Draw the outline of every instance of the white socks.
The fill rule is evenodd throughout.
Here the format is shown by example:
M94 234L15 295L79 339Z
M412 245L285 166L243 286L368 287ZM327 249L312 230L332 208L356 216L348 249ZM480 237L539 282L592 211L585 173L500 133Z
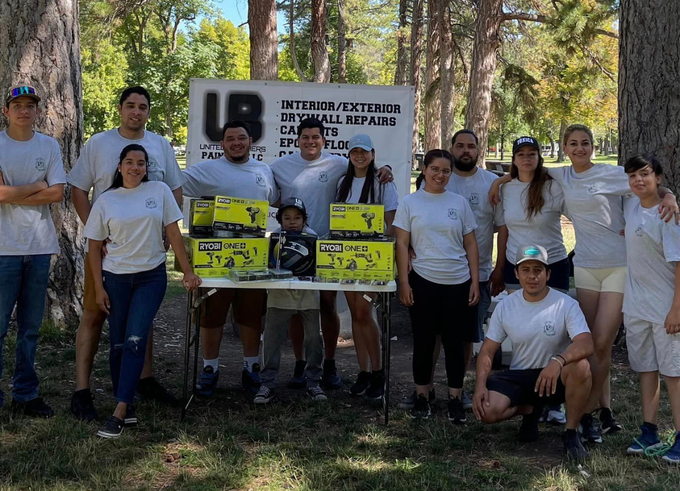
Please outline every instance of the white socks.
M219 358L214 358L216 359L204 359L204 368L209 366L213 368L213 372L217 372L218 371L219 363L218 365Z
M244 357L243 360L244 360L243 365L244 369L248 371L248 372L252 372L252 368L254 364L258 364L259 362L259 357L255 356L256 357Z

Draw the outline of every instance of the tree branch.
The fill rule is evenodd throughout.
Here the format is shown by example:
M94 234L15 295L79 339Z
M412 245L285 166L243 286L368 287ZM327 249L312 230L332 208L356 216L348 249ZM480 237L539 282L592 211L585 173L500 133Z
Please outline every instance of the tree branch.
M521 20L542 23L547 23L551 20L547 16L539 14L533 14L518 12L503 12L503 21L514 20Z
M594 32L597 34L606 36L615 39L619 39L619 35L614 32L603 29L596 29Z

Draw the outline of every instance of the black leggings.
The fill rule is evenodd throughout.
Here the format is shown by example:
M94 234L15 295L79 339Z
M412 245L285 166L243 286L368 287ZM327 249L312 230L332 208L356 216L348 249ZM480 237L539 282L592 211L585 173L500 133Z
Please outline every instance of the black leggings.
M433 359L437 335L441 335L442 344L445 354L448 383L449 388L462 389L466 367L465 362L465 342L473 342L477 321L477 306L469 306L468 301L471 279L459 285L447 285L430 282L413 271L409 274L409 283L413 292L414 305L409 308L413 332L413 371L415 385L427 385L431 382Z

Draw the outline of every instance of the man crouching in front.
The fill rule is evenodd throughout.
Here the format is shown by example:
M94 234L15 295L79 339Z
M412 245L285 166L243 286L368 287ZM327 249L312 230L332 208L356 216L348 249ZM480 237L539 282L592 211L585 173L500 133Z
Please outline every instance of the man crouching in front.
M530 442L538 439L538 422L545 405L559 405L566 402L566 430L562 437L567 458L574 460L586 459L590 455L583 446L577 430L580 419L585 410L591 387L591 370L587 359L593 352L592 337L578 303L570 297L547 286L550 273L547 250L537 245L529 245L518 249L515 272L522 289L515 292L499 303L493 313L487 335L477 360L477 380L472 410L479 421L490 424L506 420L518 415L523 416L519 434L520 441ZM510 370L490 375L494 355L506 338L512 342L513 352Z

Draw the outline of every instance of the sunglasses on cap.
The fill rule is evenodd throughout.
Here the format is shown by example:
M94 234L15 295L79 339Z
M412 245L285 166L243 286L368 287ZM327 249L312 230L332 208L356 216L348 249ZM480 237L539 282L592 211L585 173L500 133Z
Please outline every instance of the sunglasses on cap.
M31 86L24 85L20 86L11 87L8 92L6 101L9 102L19 97L26 96L30 97L37 101L40 101L40 97L39 97L35 88Z

